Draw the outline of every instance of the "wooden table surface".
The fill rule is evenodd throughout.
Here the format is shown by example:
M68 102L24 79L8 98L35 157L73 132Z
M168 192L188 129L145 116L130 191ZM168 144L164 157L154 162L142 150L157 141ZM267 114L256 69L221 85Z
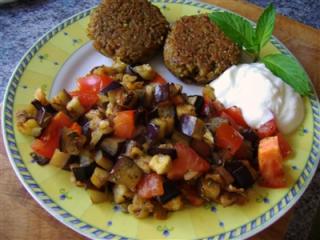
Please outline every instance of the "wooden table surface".
M0 239L4 240L35 239L86 239L74 232L53 218L35 202L19 182L13 171L7 158L1 136L0 139L0 220ZM274 34L288 47L304 66L313 82L319 94L320 90L320 76L319 72L320 62L320 31L282 16L277 16L276 28ZM212 3L231 10L253 20L257 20L261 12L261 8L241 0L206 0L205 2ZM289 222L291 218L290 212L277 222L262 232L252 238L256 240L269 239L282 239L286 231Z

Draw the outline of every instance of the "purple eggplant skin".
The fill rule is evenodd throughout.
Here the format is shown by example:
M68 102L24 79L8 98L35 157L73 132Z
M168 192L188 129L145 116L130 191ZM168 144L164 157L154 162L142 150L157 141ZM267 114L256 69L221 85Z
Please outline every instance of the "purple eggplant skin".
M169 100L170 95L169 90L169 84L165 84L161 85L157 85L155 86L154 97L156 103L158 103Z
M204 102L204 98L202 96L194 95L192 96L188 96L188 102L194 106L197 114L200 114L202 110Z
M157 196L157 200L162 204L164 204L166 203L172 199L180 195L181 193L178 187L175 182L169 181L163 182L164 194L158 197Z
M71 165L76 163L80 163L80 157L77 155L71 155L66 164L62 169L64 170L71 171L70 166Z
M55 113L56 113L56 111L50 104L46 105L42 105L41 102L35 99L35 100L32 101L32 105L37 109L36 120L38 124L42 127L46 127Z
M173 146L172 148L168 147L151 146L148 150L148 154L153 155L159 154L168 155L172 158L170 159L176 159L177 157L177 152L175 148Z
M111 91L122 88L123 87L120 83L116 81L112 81L111 83L100 91L101 94L106 94Z
M50 161L50 159L40 156L37 154L33 152L29 155L31 155L33 161L34 161L41 166L47 165Z
M96 165L94 162L88 165L76 167L72 167L72 169L71 169L77 181L84 182L89 181L93 173L96 166Z
M40 104L42 103L36 99L34 99L31 103L37 110L41 110L39 109L44 108L46 112L51 113L49 114L54 114L58 112L49 104L45 105Z
M203 137L205 124L204 123L202 120L194 116L190 115L183 115L180 119L181 132L186 135L190 137L192 137L196 139L200 139Z
M234 184L237 188L238 187L246 189L250 187L255 183L254 179L252 175L248 169L244 164L239 161L235 160L231 160L233 161L228 161L225 165L226 170L228 170L235 180Z
M158 139L160 130L160 127L155 124L151 123L150 122L147 126L147 137L152 140L154 140Z

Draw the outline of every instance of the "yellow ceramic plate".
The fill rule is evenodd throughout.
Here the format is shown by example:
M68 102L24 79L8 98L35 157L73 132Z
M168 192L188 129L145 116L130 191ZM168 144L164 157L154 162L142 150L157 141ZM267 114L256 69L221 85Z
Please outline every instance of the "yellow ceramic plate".
M29 154L31 138L22 135L16 130L14 112L25 107L33 98L33 94L36 88L40 87L52 97L60 88L72 89L76 79L89 71L92 67L102 64L109 64L110 60L96 52L93 48L86 35L86 28L91 10L87 10L69 19L59 25L49 32L34 45L25 55L14 72L7 89L4 102L2 125L4 140L11 163L22 183L39 204L61 222L78 232L90 238L116 239L121 238L161 239L161 238L190 239L206 238L215 239L244 238L255 234L268 226L284 214L300 197L309 183L314 173L318 163L320 118L319 113L319 105L315 95L304 99L306 114L304 122L296 132L288 137L289 141L295 152L294 156L284 163L287 177L289 181L288 188L275 190L256 186L249 191L250 202L244 206L233 206L225 208L215 204L208 204L202 207L191 207L171 214L168 219L163 221L152 219L137 220L133 216L120 212L118 206L108 203L94 205L90 201L87 191L72 184L69 179L71 173L49 166L42 167L32 162ZM221 9L214 6L196 2L180 0L153 1L158 6L169 21L173 22L182 16L203 13ZM274 38L263 50L263 54L282 52L290 55L287 49ZM150 62L167 80L182 83L166 70L158 56ZM200 88L190 85L185 85L185 90L189 93L198 93Z

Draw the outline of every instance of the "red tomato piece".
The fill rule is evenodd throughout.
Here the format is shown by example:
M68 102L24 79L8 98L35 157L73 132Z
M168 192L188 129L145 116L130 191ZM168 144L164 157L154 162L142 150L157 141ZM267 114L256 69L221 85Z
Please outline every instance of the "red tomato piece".
M266 137L273 136L278 132L277 127L275 119L274 118L265 123L257 129L257 133L260 138L261 139Z
M71 120L66 114L62 112L58 112L52 119L49 124L47 128L44 131L39 138L34 140L31 146L34 152L42 156L47 158L51 158L56 148L58 148L60 139L61 130L65 127L69 127L73 124Z
M288 142L287 141L281 133L278 133L277 135L280 148L281 153L283 158L285 158L291 154L292 153L292 149Z
M150 81L153 83L156 83L162 85L167 83L167 82L161 75L157 73L154 79Z
M181 143L177 143L176 145L175 143L175 148L177 151L177 159L173 160L172 166L169 171L167 175L168 179L179 179L183 178L184 174L188 172L189 171L193 171L201 173L203 173L209 170L210 166L210 165L206 160L202 158L191 148Z
M97 94L92 92L84 92L78 91L74 91L69 93L70 95L75 97L75 96L79 97L79 100L82 106L87 110L88 110L97 103L97 102L99 98Z
M123 111L116 113L116 115L114 119L114 134L116 137L128 139L132 138L134 134L135 130L135 110L130 110L126 111Z
M137 192L139 196L145 199L149 199L153 197L160 196L164 194L163 181L162 177L159 175L155 173L151 173L146 175L140 180L140 181L137 187Z
M266 187L277 188L285 187L286 185L285 175L282 163L283 159L281 153L278 137L274 136L275 137L268 137L261 140L259 144L258 153L258 157L260 173L262 177L261 185Z
M222 124L217 128L215 137L216 143L217 146L224 149L228 149L232 155L235 154L240 147L243 141L243 138L241 134L234 128L228 124Z
M227 114L228 116L234 120L236 124L240 125L241 127L248 128L248 126L245 120L244 119L240 108L234 106L223 110L223 112Z
M105 75L101 75L93 74L80 78L78 81L79 92L86 92L99 93L101 89L108 85L112 82L112 79L109 77Z
M80 125L76 122L75 122L71 125L70 129L74 131L75 132L77 132L80 136L82 133L82 129Z

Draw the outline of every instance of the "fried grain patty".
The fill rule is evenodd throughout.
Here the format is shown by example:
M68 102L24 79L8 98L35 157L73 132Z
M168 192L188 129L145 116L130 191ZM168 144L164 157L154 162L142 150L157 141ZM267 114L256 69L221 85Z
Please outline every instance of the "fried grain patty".
M88 28L88 35L90 39L94 40L94 46L97 50L106 55L112 57L118 57L123 61L127 63L134 64L141 63L145 61L150 57L155 54L157 50L163 46L169 28L169 24L158 8L150 3L146 0L103 0L91 16Z
M184 81L200 84L208 83L210 81L216 78L225 70L232 65L237 64L240 58L240 50L237 45L224 35L224 33L215 25L210 21L207 15L201 14L203 15L187 16L182 18L175 23L167 37L164 49L164 62L168 69L175 75Z

